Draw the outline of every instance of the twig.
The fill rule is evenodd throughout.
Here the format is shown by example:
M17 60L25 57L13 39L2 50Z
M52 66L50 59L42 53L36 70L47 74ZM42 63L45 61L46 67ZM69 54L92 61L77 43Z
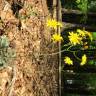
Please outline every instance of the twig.
M13 94L14 86L16 78L16 66L14 66L13 69L13 78L11 84L10 91L8 96L13 96Z

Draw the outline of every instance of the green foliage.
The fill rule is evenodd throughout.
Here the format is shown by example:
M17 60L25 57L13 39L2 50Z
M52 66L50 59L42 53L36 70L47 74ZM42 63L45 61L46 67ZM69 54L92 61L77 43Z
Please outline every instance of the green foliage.
M87 18L88 6L88 0L78 0L76 1L77 5L77 6L79 9L84 15L81 21L82 22L86 23Z
M63 8L72 9L76 9L76 0L61 0L61 4Z
M33 6L29 5L27 5L25 10L23 10L27 12L26 13L25 15L19 14L19 18L22 20L29 18L32 16L37 16L37 11L33 9Z
M86 14L88 10L88 0L77 0L76 3L77 3L77 7L82 11L82 13Z
M63 8L72 9L78 9L82 11L84 14L87 10L88 11L96 12L96 0L61 0L61 3Z
M4 35L5 36L1 36L0 39L0 48L7 48L9 45L8 38Z
M84 82L90 87L94 87L92 88L96 89L96 74L94 73L91 73L87 74L88 79ZM96 91L95 92L96 94Z
M89 60L88 64L90 65L94 65L95 63L95 61L93 60Z
M11 61L16 55L14 51L14 50L9 47L9 43L8 38L4 35L5 36L1 36L0 39L0 66L3 67L1 66L6 66L7 63L8 65L9 61Z
M96 1L95 0L91 0L89 5L88 6L89 11L91 11L96 12Z
M96 40L96 32L93 32L92 35L93 35L93 39Z

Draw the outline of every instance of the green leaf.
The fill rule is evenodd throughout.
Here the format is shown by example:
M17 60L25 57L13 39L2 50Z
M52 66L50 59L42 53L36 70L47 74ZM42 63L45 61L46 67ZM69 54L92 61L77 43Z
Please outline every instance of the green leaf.
M93 65L94 64L94 60L90 60L89 63L91 65Z
M3 47L8 47L9 46L9 42L7 37L4 35L5 36L1 36L0 41L0 46Z
M3 66L5 64L7 63L2 59L4 58L0 58L0 66Z
M0 36L0 67L5 66L8 64L9 64L9 62L13 60L16 56L15 50L14 50L9 47L9 43L8 38L4 35L2 36Z
M94 32L92 33L93 39L96 39L96 32Z

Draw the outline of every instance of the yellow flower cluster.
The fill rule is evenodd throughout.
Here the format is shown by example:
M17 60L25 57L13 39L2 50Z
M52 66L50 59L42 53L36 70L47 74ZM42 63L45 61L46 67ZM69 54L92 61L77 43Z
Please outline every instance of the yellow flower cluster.
M70 44L76 45L77 44L81 44L83 39L87 37L88 35L91 41L92 41L93 38L91 33L87 31L78 29L77 30L76 32L69 32L69 37L68 35L69 41L72 43Z
M63 40L63 37L56 33L52 36L52 40L55 42L57 42Z
M57 20L52 19L48 19L47 22L47 27L53 28L56 29L58 27L56 26L63 27L62 23L60 22L55 21Z
M93 38L91 32L90 32L83 30L77 29L77 31L81 37L84 37L89 36L89 37L92 42Z
M73 61L70 59L71 58L66 56L64 60L65 63L69 65L73 65ZM87 61L87 57L85 53L82 57L81 63L80 64L81 66L85 65Z
M74 32L75 31L69 32L69 33L68 37L71 44L74 45L79 44L87 45L87 42L86 43L86 44L83 42L83 39L86 39L88 36L92 42L92 40L93 38L91 33L87 31L79 29L78 29ZM62 23L60 22L55 21L57 20L52 19L48 19L46 23L47 27L49 27L55 29L56 29L58 25L58 27L63 27ZM52 39L55 43L56 42L63 40L63 37L59 34L56 33L52 35ZM64 62L69 65L73 65L73 62L70 57L66 56L64 59ZM85 65L87 61L87 57L86 54L84 54L81 59L81 63L80 64L81 66ZM87 48L88 46L85 47Z
M93 40L93 36L92 36L91 32L86 31L86 35L89 36L90 40L92 41Z
M77 29L77 34L78 32L80 36L85 37L86 35L85 31L83 30Z
M70 59L71 58L66 56L64 60L66 64L71 65L73 65L73 61Z
M73 32L69 32L69 36L68 37L71 43L71 44L76 45L76 44L80 44L82 39L78 34Z

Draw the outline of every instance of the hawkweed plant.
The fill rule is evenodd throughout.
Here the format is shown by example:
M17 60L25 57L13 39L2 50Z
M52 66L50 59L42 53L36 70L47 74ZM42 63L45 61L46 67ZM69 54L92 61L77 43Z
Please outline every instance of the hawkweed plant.
M61 50L60 52L53 53L48 55L53 55L57 54L61 52L70 51L68 52L73 52L73 53L76 58L76 59L80 61L80 65L82 66L86 64L87 62L87 55L85 54L82 55L80 59L77 55L76 57L75 51L72 51L71 48L74 48L79 46L79 50L83 50L88 49L88 42L92 42L93 38L91 32L89 32L84 29L80 30L82 29L76 29L78 30L67 32L69 33L65 36L60 36L62 35L58 34L54 31L54 33L51 38L52 42L60 42L61 41L62 42L63 40L63 46L61 47L65 50ZM56 20L52 19L48 19L46 23L47 27L52 28L54 30L58 27L56 26L62 27L63 27L63 26L62 22L57 22ZM65 64L72 65L74 64L74 62L71 57L67 56L65 56L64 59ZM67 43L65 42L67 39L68 42Z

